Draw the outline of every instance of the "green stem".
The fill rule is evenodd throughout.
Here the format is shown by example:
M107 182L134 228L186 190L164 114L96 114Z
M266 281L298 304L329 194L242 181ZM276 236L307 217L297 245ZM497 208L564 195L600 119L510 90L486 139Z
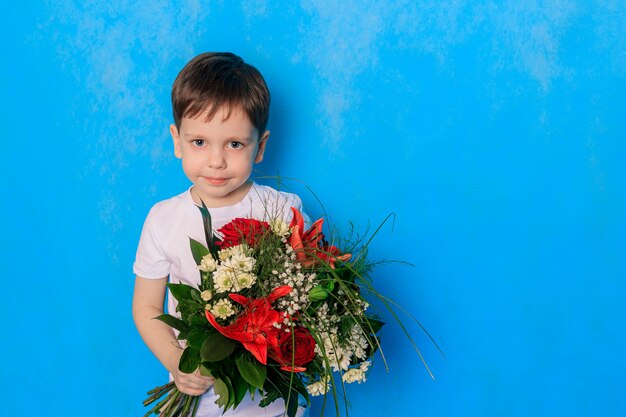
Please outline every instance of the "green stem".
M166 398L162 400L158 403L143 416L143 417L147 417L154 413L155 414L156 414L160 412L162 407L174 396L177 391L176 388L172 392L172 388L175 388L175 385L173 385L166 389L170 391L166 397ZM160 395L152 400L151 402L154 402L156 400L161 398L167 391L162 391Z
M194 401L193 410L191 416L191 417L195 417L195 415L196 415L200 400L200 397L193 397L193 403Z
M167 396L167 397L159 402L150 412L154 412L156 414L157 412L161 412L161 410L167 403L169 401L173 398L177 391L178 390L172 390Z
M192 403L194 397L189 395L188 395L186 399L184 407L182 412L181 417L187 417L191 403Z
M147 406L155 401L160 398L173 388L175 387L174 382L172 382L161 387L157 387L160 388L157 392L157 388L151 390L148 394L153 393L152 395L145 400L144 401L142 405Z
M178 399L181 394L181 392L177 390L175 391L177 392L173 393L171 401L167 406L163 412L161 413L160 417L166 417L170 416L170 411L175 404L176 404Z
M149 395L150 395L156 392L164 390L172 387L175 383L173 381L164 385L156 387L146 393Z

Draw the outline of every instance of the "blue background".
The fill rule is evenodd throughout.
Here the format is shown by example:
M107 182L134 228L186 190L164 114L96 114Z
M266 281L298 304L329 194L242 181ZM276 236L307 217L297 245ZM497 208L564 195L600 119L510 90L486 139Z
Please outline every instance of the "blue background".
M10 2L3 11L1 70L1 235L3 314L0 378L1 414L8 416L141 416L145 391L167 378L136 333L130 313L133 279L131 268L142 223L152 203L183 191L189 185L173 153L167 127L171 120L169 92L178 70L198 52L233 50L264 73L273 95L268 154L257 173L299 178L316 193L338 228L347 232L349 220L361 228L374 227L392 211L396 222L385 227L371 246L371 258L409 261L414 267L391 264L377 271L376 286L420 319L447 355L443 359L416 325L409 326L437 379L432 381L397 325L386 326L383 340L390 371L378 360L366 384L349 386L353 416L619 416L626 415L626 237L626 114L626 3L619 1L376 1L111 2L71 1ZM285 180L285 186L300 193L311 216L323 213L315 198L298 182Z

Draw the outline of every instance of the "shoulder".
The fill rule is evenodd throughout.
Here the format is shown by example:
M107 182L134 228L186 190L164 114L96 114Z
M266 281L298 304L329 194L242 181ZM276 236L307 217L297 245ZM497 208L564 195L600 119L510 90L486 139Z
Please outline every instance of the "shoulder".
M190 198L188 195L188 191L187 191L175 196L158 202L152 206L149 212L148 217L159 218L166 217L176 213L184 209L189 203Z
M170 198L160 201L153 205L149 211L145 221L144 228L150 228L162 231L166 231L176 224L178 219L186 218L192 204L192 201L188 191Z

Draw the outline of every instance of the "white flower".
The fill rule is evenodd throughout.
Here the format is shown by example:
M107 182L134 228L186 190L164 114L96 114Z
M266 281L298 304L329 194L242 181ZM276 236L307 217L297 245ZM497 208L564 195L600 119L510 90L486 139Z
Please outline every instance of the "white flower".
M245 273L240 273L236 275L235 281L233 283L233 289L236 293L243 289L252 287L256 280L256 276L252 274L244 272Z
M213 295L212 291L208 290L204 290L203 292L202 290L201 296L202 300L207 301L207 302L211 300Z
M351 361L352 352L348 351L344 351L344 353L341 358L339 364L339 368L343 370L347 370L349 368Z
M247 256L248 248L244 245L238 245L223 249L218 252L219 259L223 261L228 259L234 256Z
M256 260L252 257L247 256L240 254L236 254L229 259L223 262L224 266L232 268L233 271L237 273L242 272L250 272L253 270Z
M222 318L223 319L228 317L234 314L235 312L233 308L233 304L229 300L225 299L221 299L213 306L211 310L210 310L212 314L218 318Z
M215 271L217 267L217 263L216 261L211 254L208 254L203 257L199 266L198 267L199 270L206 272L211 272Z
M311 396L317 396L326 394L329 390L330 389L330 385L328 382L324 382L321 380L308 385L306 388L308 392Z
M278 219L274 219L269 222L270 226L271 229L273 233L281 237L285 237L286 236L290 233L290 229L288 224L281 219L279 217Z
M350 347L354 350L354 354L357 358L361 359L365 359L366 355L366 351L369 346L369 344L363 333L362 328L358 325L354 325L351 330L350 341Z
M358 368L354 368L346 371L342 376L342 380L347 383L351 383L356 382L360 383L366 381L366 376L364 371Z
M337 328L334 327L330 329L330 334L327 333L322 335L323 349L318 345L315 346L315 351L318 355L327 359L329 364L335 372L342 370L346 370L349 368L353 352L346 346L340 343L337 334Z
M217 293L227 292L231 290L235 281L235 275L230 268L225 268L220 265L214 274L213 273L214 288Z

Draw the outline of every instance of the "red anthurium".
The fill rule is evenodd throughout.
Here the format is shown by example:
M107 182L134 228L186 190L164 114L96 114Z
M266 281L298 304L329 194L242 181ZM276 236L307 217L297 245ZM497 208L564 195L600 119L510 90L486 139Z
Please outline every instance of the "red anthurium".
M269 296L256 299L249 298L238 294L229 294L231 299L241 304L245 307L243 314L230 325L226 326L222 326L218 324L213 315L207 310L205 313L207 320L223 335L231 339L241 342L245 349L249 351L259 362L265 365L267 364L267 352L268 346L276 346L278 342L278 330L273 324L283 322L283 316L279 313L271 308L271 303L277 299L290 293L293 289L289 286L279 286Z
M340 261L346 261L351 258L351 254L346 254L340 255L340 250L336 247L323 244L324 240L324 236L322 232L323 219L319 219L306 231L304 231L304 219L301 213L295 208L291 207L293 217L290 225L291 233L289 244L294 250L296 254L296 259L305 266L311 266L320 261L327 263L331 268L335 269L335 262Z

